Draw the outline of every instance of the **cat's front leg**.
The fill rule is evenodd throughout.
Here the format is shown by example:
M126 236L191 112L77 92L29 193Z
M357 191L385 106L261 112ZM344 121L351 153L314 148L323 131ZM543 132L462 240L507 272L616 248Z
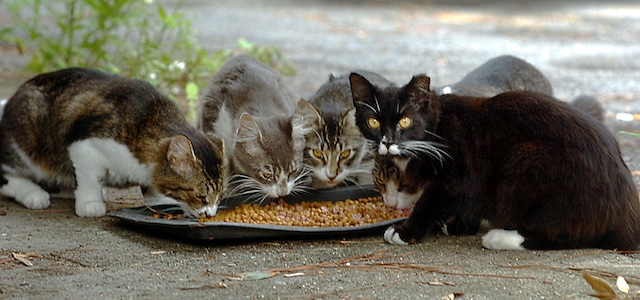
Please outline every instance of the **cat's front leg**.
M50 195L39 186L30 180L25 178L7 174L4 175L8 182L1 189L2 194L14 198L19 203L30 209L43 209L50 206Z
M69 155L74 167L77 186L74 192L75 198L75 211L78 216L85 217L98 217L106 215L106 206L103 200L102 187L100 180L106 173L106 168L104 167L103 158L87 141L73 143L69 148Z
M444 211L437 205L439 197L425 191L417 202L409 217L402 224L396 224L388 228L384 234L384 238L388 243L398 245L407 245L415 242L419 240L432 230L435 223L443 217L437 213Z

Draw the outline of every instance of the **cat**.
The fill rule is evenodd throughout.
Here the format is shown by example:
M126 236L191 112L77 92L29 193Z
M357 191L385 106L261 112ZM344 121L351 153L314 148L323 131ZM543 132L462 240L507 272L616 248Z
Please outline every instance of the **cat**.
M177 200L187 213L194 215L215 215L223 188L223 141L213 136L206 136L189 124L174 102L143 80L130 79L88 68L69 68L38 75L24 83L9 100L0 121L0 161L2 168L0 179L0 192L5 196L11 197L29 209L44 209L50 205L50 194L46 191L74 189L75 213L82 217L97 217L106 215L106 207L102 197L102 186L136 184L148 187L150 193L162 198Z
M467 96L484 97L492 97L503 92L510 91L532 91L554 96L553 88L550 82L542 72L528 62L520 58L510 55L502 55L490 59L467 74L459 81L454 84L435 89L441 94L455 94ZM604 109L599 101L595 97L588 95L580 95L569 101L572 105L586 112L594 118L600 121L604 121Z
M355 123L355 110L351 96L351 91L349 81L350 72L337 77L332 74L327 82L322 85L308 100L299 100L297 107L297 114L302 115L307 134L305 138L306 142L304 153L305 163L310 171L312 181L311 186L316 189L325 189L347 184L368 185L372 184L371 172L373 164L373 158L369 152L364 138ZM364 70L357 70L357 72L378 86L391 86L392 84L379 74Z
M527 91L506 92L490 98L462 96L453 94L439 96L430 90L430 78L419 74L403 87L378 89L357 73L350 76L357 124L365 137L377 145L376 155L387 156L400 161L415 156L421 161L420 169L411 176L420 176L423 192L407 220L386 230L384 237L388 243L404 245L422 239L438 221L455 218L458 225L477 230L481 220L487 220L492 228L482 238L483 246L490 249L557 249L592 247L609 249L636 250L640 244L640 200L630 172L621 156L616 139L602 123L565 103L545 94Z
M435 89L441 94L454 94L479 97L492 97L503 92L510 91L532 91L542 93L549 95L553 95L553 88L551 84L541 71L523 59L510 55L502 55L490 59L468 73L459 81L454 84Z
M507 91L533 91L553 96L553 87L546 77L535 67L523 59L510 55L502 55L488 60L467 74L455 84L435 89L439 94L453 94L478 97L491 97ZM382 195L387 205L400 209L411 209L422 193L422 189L418 183L420 178L416 178L415 172L410 171L411 176L406 176L404 170L407 165L415 169L420 167L420 162L413 159L411 163L405 160L400 160L383 156L375 156L373 175L375 185ZM586 112L597 120L604 121L604 108L593 96L581 95L570 103L575 107Z
M305 190L308 180L307 172L303 163L303 153L305 141L301 116L294 114L296 103L291 93L285 86L280 75L254 58L246 55L239 55L229 59L213 77L200 100L201 106L199 128L206 132L212 132L225 140L227 157L226 162L229 183L228 196L244 196L262 202L269 198L277 198Z

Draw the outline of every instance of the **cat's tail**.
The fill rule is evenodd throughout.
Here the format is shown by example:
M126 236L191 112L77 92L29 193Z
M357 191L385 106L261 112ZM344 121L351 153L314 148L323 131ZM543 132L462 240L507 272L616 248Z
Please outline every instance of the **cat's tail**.
M589 95L582 94L574 98L570 103L573 107L578 109L586 113L592 117L600 121L600 122L604 122L605 112L603 105L593 96Z

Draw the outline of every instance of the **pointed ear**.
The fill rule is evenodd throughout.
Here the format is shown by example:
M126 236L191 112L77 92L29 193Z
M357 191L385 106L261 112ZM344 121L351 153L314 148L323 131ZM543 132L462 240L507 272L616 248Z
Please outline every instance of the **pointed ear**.
M166 158L171 169L176 173L182 176L187 176L191 175L192 171L192 164L196 161L196 157L193 148L192 144L187 137L182 135L178 135L171 138L169 145L167 149Z
M225 145L224 140L219 137L213 133L211 132L210 132L205 133L205 134L208 140L214 145L215 149L221 153L221 157L225 158Z
M293 143L293 146L295 150L300 152L304 150L306 141L305 138L305 134L311 131L311 128L304 125L305 123L304 118L297 114L294 114L291 119L291 126L292 130L291 135Z
M356 111L356 109L355 108L351 108L343 114L340 121L340 125L343 126L353 126L357 128L355 115Z
M410 100L415 101L422 105L423 105L431 99L430 78L424 74L420 74L413 77L411 81L403 88L407 96Z
M262 147L260 144L262 140L262 135L258 126L254 119L247 113L243 113L240 118L238 129L236 137L236 142L242 144L244 149L248 155L253 156L257 155L262 153Z
M349 77L350 85L352 93L353 102L355 107L361 106L362 104L371 103L374 97L375 89L371 83L367 79L360 75L356 73L351 73Z
M296 109L295 115L300 116L301 118L301 124L303 128L303 134L310 132L315 125L320 125L321 116L312 104L302 98L297 104Z
M243 113L240 117L236 138L237 142L243 142L246 140L261 140L262 138L261 133L256 122L254 120L248 113Z

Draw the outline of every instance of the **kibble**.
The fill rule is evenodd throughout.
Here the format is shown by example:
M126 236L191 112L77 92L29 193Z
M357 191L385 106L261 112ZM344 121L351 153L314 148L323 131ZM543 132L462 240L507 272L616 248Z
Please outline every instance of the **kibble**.
M199 218L199 222L231 222L253 224L260 224L307 227L345 227L366 225L408 216L408 212L404 210L398 210L388 207L381 201L381 197L370 197L368 198L350 199L335 202L327 201L318 201L289 204L281 200L275 201L263 206L256 204L242 204L228 210L220 210L215 216Z

